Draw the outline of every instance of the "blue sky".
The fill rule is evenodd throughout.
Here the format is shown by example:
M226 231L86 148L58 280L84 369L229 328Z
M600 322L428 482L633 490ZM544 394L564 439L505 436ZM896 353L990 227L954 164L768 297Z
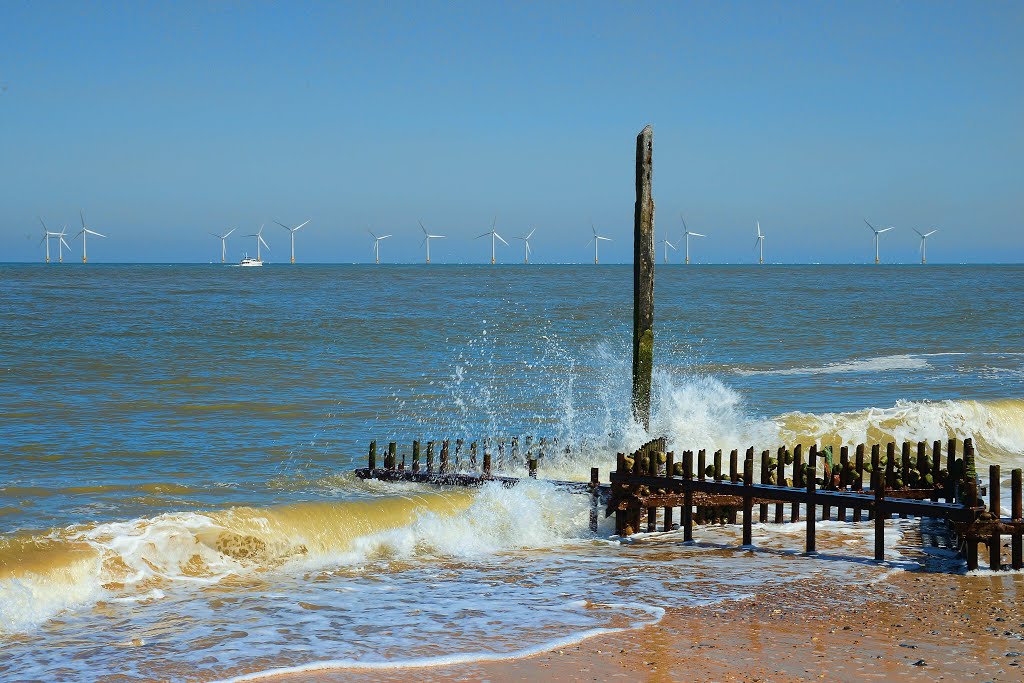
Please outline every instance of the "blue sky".
M873 257L870 232L861 220L898 228L882 237L882 261L911 262L917 258L915 227L941 230L929 242L929 261L1024 261L1024 3L665 3L452 4L408 3L368 4L0 3L0 261L42 260L37 214L52 226L77 223L79 207L109 240L90 242L90 261L206 261L219 257L219 242L207 234L235 227L248 234L265 222L271 260L287 260L287 233L271 222L313 220L297 237L298 261L353 262L373 258L368 228L395 235L382 245L382 260L421 260L418 219L449 238L431 248L434 261L482 261L490 258L487 240L473 241L494 219L506 239L537 227L533 245L537 262L587 261L591 220L615 242L601 244L603 262L631 259L634 136L647 123L654 124L656 226L678 239L681 211L692 228L709 236L692 244L695 260L738 263L756 260L754 221L766 231L766 260L788 262L865 262ZM253 241L231 238L229 259L254 250ZM502 262L521 258L519 242L499 249Z

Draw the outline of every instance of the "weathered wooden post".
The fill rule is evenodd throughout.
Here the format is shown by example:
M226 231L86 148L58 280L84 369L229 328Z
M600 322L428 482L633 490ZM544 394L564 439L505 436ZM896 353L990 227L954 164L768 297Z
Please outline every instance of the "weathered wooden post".
M699 449L697 456L696 480L700 481L704 481L706 477L706 453L705 449ZM708 507L704 506L697 506L697 524L703 524L707 522Z
M414 441L412 447L412 471L417 474L420 470L420 456L421 446L419 441Z
M368 467L371 471L376 469L377 444L376 440L372 440L369 447L368 462Z
M649 430L653 355L654 277L655 255L654 228L654 204L651 185L652 177L653 128L648 124L636 138L636 196L634 218L634 310L632 378L632 406L634 419Z
M648 470L646 474L651 477L658 477L658 456L663 454L654 450L648 452ZM650 533L656 531L657 511L657 507L647 507L647 531Z
M776 471L775 472L777 486L785 486L785 460L786 448L783 446L777 449ZM781 524L784 522L784 503L779 502L775 506L775 512L774 523Z
M855 457L855 474L853 482L853 490L860 492L863 488L863 474L864 468L865 444L858 444L856 448ZM856 507L853 512L853 523L860 523L862 516L862 512L860 507Z
M673 509L670 505L663 508L663 530L666 532L671 531L673 520ZM674 475L674 451L670 451L666 453L666 475L670 480Z
M818 517L818 507L814 500L814 495L817 489L818 446L813 442L807 454L807 476L803 477L807 480L807 537L806 550L808 555L813 555L818 552L817 541L815 534L815 523Z
M752 449L750 450L744 463L743 482L743 540L742 545L746 547L752 546L753 497L753 473L754 463Z
M1022 469L1014 469L1011 473L1011 516L1013 521L1019 524L1024 516L1024 486L1022 486ZM1024 544L1024 540L1018 526L1011 538L1011 565L1013 569L1018 570L1024 567Z
M958 502L960 493L957 489L957 484L955 475L956 449L956 438L948 439L947 445L946 462L947 478L945 496L945 501L949 503Z
M761 455L760 472L760 484L769 484L769 470L770 450L763 450ZM768 511L769 507L767 503L761 503L759 507L759 522L764 523L768 522Z
M990 570L997 571L1001 569L1001 537L999 527L1001 517L1000 484L1000 466L995 464L990 466L989 497L989 511L993 518L994 524L989 543L990 556L989 560Z
M388 446L388 451L385 460L385 468L389 470L395 470L397 466L396 458L397 446L396 442L390 442Z
M434 453L435 441L428 441L427 445L426 454L426 466L428 474L434 474Z
M600 485L599 468L592 466L590 479L591 497L591 502L589 523L591 532L595 533L598 531L599 513L599 504L600 500L599 489Z
M976 534L973 530L973 522L968 529L965 540L966 544L965 551L968 571L972 571L978 569L978 544L979 540ZM970 508L978 508L978 490L976 478L969 478L965 483L965 495L966 505ZM965 440L965 463L969 447L969 440ZM976 512L973 517L977 519Z
M449 449L450 443L448 439L443 439L440 455L440 474L448 474L450 471L450 462Z
M871 460L873 469L870 481L872 482L872 489L874 488L875 476L882 476L881 463L880 448L880 444L873 444L871 447ZM874 507L869 509L868 516L869 521L873 519L876 513Z
M880 562L884 561L884 555L885 543L884 539L885 519L887 515L883 514L886 482L884 473L881 468L879 448L875 444L872 448L872 481L875 495L873 511L875 532L874 539L875 561Z
M692 451L688 450L683 452L684 503L681 512L682 521L684 530L684 543L693 543L693 497L692 480L693 474Z
M730 453L730 482L734 484L738 483L739 479L738 468L738 449L733 449ZM737 516L736 507L730 505L728 512L728 524L736 524Z

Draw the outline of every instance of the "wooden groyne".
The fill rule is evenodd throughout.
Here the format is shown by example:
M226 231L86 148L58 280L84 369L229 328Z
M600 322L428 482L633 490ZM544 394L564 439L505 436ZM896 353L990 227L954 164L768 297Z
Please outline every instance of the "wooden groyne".
M962 457L957 457L957 441L926 443L903 443L898 454L895 443L865 445L841 447L837 458L833 448L810 445L805 454L802 445L762 451L758 460L753 447L746 449L741 465L739 450L729 452L683 451L679 461L666 447L666 439L655 439L631 454L619 453L608 483L601 483L598 468L592 468L589 482L546 480L562 489L592 497L590 523L596 532L600 515L615 516L615 532L622 537L643 532L682 530L684 542L692 542L695 524L742 524L742 546L753 547L753 523L806 522L805 552L816 554L817 521L828 520L854 523L874 522L874 560L884 561L885 520L894 516L937 519L945 523L970 571L979 567L979 544L987 544L989 569L1024 569L1024 486L1021 469L1012 470L1010 516L1002 515L1000 466L990 465L987 488L977 478L973 440L964 440ZM545 451L532 446L558 446L543 439L522 452L514 439L507 454L502 441L485 440L481 458L478 442L457 441L427 442L425 452L418 441L412 443L411 460L397 456L397 443L390 442L379 467L376 441L371 442L367 468L355 470L359 478L465 487L494 482L507 487L516 486L524 478L496 475L493 470L525 466L529 478L536 478Z

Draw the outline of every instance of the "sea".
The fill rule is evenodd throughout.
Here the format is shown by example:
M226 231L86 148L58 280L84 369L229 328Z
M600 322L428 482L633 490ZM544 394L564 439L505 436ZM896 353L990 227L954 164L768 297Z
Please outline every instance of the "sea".
M731 526L698 526L692 546L674 532L617 538L610 518L589 529L589 498L558 488L544 479L586 480L595 465L605 482L617 454L664 435L671 450L737 449L973 438L980 464L1024 467L1024 267L974 265L656 266L654 414L648 432L629 415L633 269L628 265L268 265L262 268L198 265L0 265L0 681L253 680L286 671L408 669L516 658L659 621L665 610L741 600L803 580L850 583L854 595L893 574L938 564L963 571L951 548L920 546L921 520L890 520L884 565L873 564L870 523L819 522L819 557L804 556L802 524L754 524L754 549L740 548L740 532ZM474 490L360 481L352 470L365 466L371 439L411 456L411 441L510 439L547 439L538 479L507 489L492 483ZM503 472L522 476L522 462L504 459Z

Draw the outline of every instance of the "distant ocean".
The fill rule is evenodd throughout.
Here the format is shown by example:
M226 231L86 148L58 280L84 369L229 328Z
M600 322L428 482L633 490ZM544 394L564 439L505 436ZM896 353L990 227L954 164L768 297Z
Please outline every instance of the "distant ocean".
M357 481L349 472L364 465L369 442L467 438L544 436L575 445L571 455L547 453L540 476L584 479L595 464L605 480L616 452L635 448L649 436L628 419L632 276L631 266L366 266L270 265L258 270L209 265L0 265L0 680L101 680L117 678L211 681L321 661L367 668L507 657L658 619L664 607L742 598L756 587L811 577L860 585L922 561L901 551L898 531L911 531L918 521L892 520L888 566L803 558L800 524L754 536L769 552L740 552L734 528L698 528L699 546L683 546L676 535L616 541L607 521L596 536L588 530L588 501L539 481L515 488L447 491ZM1020 266L657 266L654 435L666 434L675 451L973 437L981 461L1024 467L1024 267ZM870 526L821 523L818 544L825 554L870 558Z

